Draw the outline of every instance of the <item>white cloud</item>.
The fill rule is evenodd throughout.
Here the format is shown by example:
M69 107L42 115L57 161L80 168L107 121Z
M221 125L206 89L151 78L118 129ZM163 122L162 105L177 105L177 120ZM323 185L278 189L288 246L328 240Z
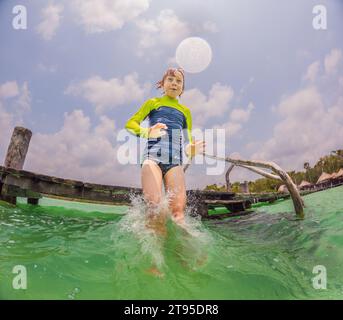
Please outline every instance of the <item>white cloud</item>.
M342 147L343 135L343 97L340 97L335 105L331 106L326 106L323 97L316 87L310 87L298 91L292 95L283 99L278 107L278 111L283 117L282 121L275 125L272 137L264 143L260 150L253 155L252 158L274 161L287 169L301 169L304 162L309 161L313 163L319 159L319 157L331 151Z
M55 35L57 30L60 25L61 18L61 14L65 8L61 5L50 4L42 10L43 21L38 25L36 29L39 35L40 34L44 40L51 40L54 36Z
M316 87L312 86L304 89L297 92L291 96L286 97L281 100L281 102L277 108L279 112L282 116L289 117L293 117L291 116L297 117L300 119L312 117L315 112L322 109L323 105L322 100L320 94L316 88Z
M230 115L230 120L234 122L243 123L248 121L250 117L251 113L251 112L254 108L254 106L251 102L248 106L247 110L239 108L233 110Z
M219 125L215 125L214 127L215 129L222 128L220 129L225 129L226 133L226 137L230 137L229 138L233 136L237 133L242 129L242 125L241 123L231 122L233 121L229 121L227 122Z
M223 85L219 83L214 83L209 93L208 97L204 94L197 88L186 90L183 94L181 98L181 103L185 104L192 111L194 127L198 126L202 126L208 122L211 118L216 117L221 117L221 119L228 119L229 117L230 102L232 101L234 94L233 89L229 86Z
M241 109L241 108L233 110L230 115L230 120L224 123L218 125L218 124L214 125L214 128L218 128L225 129L227 142L228 141L235 135L243 128L243 124L249 120L251 115L251 111L252 111L254 107L252 103L250 103L247 109Z
M338 87L342 85L342 76L338 77L337 81L330 82L330 90L327 90L327 79L325 82L325 75L331 75L338 71L338 66L342 59L342 52L337 49L333 49L324 59L325 74L319 75L319 68L322 63L321 61L317 61L311 64L307 70L306 75L302 78L312 81L310 85L282 98L279 104L275 109L282 118L274 127L271 137L266 141L260 145L259 150L254 153L251 158L274 161L282 166L287 170L301 170L304 162L310 161L313 165L322 156L329 153L332 150L342 148L343 134L343 99L342 90ZM316 86L312 83L316 81ZM340 93L337 97L337 92Z
M324 62L325 70L327 74L332 74L336 72L338 67L342 60L342 51L338 49L332 49L330 53L326 55Z
M95 106L95 109L98 114L102 114L123 104L138 101L142 101L150 89L150 84L146 83L144 85L140 85L138 81L138 76L136 72L131 74L127 75L122 79L114 78L107 80L105 80L98 76L92 77L79 83L70 85L65 92L67 94L72 94L76 96L80 96L84 98Z
M316 80L319 71L320 65L320 61L315 61L317 62L312 63L308 68L306 73L303 78L303 79L308 81L313 82Z
M210 32L215 33L219 32L219 28L218 27L214 22L210 21L206 21L205 23L204 21L203 27L205 31L209 31Z
M183 94L181 103L190 108L193 118L193 128L204 128L225 129L226 134L226 138L230 138L238 133L243 127L243 123L247 122L250 118L252 110L254 109L254 105L250 102L247 108L235 108L230 112L232 101L235 93L231 87L215 83L210 90L208 97L197 88L188 90Z
M82 24L87 33L97 33L111 31L121 29L126 22L133 20L148 9L151 0L72 0L71 4L79 19L79 23Z
M0 102L0 157L1 165L4 161L5 160L3 158L7 149L13 129L15 125L15 121L14 117L11 113L7 112L3 105L1 101Z
M115 126L114 121L109 118L105 116L101 116L100 119L100 123L99 125L95 127L94 131L97 136L100 136L105 137L112 140L115 132Z
M70 113L65 113L63 126L58 132L51 134L34 133L30 145L26 161L27 170L38 172L50 175L90 182L114 185L133 185L139 183L139 166L121 166L117 160L117 148L115 144L115 136L116 134L114 121L105 116L100 117L100 123L96 126L92 126L91 122L89 117L85 116L82 110L75 110Z
M176 15L173 10L168 9L162 10L157 18L148 20L146 19L141 19L136 22L137 26L139 30L139 50L138 55L143 55L145 51L150 54L153 52L152 49L158 49L162 46L174 46L185 38L190 35L191 31L187 23L179 19Z
M27 82L24 82L20 88L16 81L8 81L1 85L0 86L0 101L3 100L4 104L6 99L12 98L12 100L6 101L6 105L3 105L3 110L7 109L7 112L14 115L15 118L21 120L24 114L28 113L31 109L31 94Z
M247 108L248 109L238 108L234 109L231 113L230 116L230 120L226 122L221 124L217 124L213 126L215 129L221 128L219 129L224 129L226 133L226 141L230 141L231 138L235 135L243 128L243 124L247 122L250 118L252 110L254 109L254 105L250 102Z
M17 84L16 81L9 81L1 85L0 86L0 99L4 99L14 97L18 95L19 93L19 89Z
M1 158L5 156L12 132L15 126L23 125L23 117L26 113L30 111L31 95L26 81L20 88L16 81L10 81L0 85L0 156Z
M30 91L28 87L28 83L26 82L25 81L21 88L19 96L15 102L14 105L14 109L16 113L20 116L30 111L31 111L31 95Z

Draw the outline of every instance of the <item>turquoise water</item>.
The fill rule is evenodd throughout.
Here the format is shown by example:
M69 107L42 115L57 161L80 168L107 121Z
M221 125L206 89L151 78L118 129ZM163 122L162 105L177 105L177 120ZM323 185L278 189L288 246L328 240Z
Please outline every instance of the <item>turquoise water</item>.
M195 218L188 217L186 230L178 227L168 218L165 230L162 224L154 228L148 226L144 211L144 205L140 199L136 199L133 208L84 204L44 198L37 207L20 203L16 208L0 204L0 299L343 299L343 186L303 197L307 206L305 211L306 217L304 221L296 220L290 200L257 208L255 213L248 216L211 221L200 221ZM312 269L318 265L325 266L327 274L327 289L314 289L312 279L316 276ZM13 288L12 282L17 275L11 272L16 265L24 266L27 273L27 286L26 290ZM161 210L166 213L165 203Z

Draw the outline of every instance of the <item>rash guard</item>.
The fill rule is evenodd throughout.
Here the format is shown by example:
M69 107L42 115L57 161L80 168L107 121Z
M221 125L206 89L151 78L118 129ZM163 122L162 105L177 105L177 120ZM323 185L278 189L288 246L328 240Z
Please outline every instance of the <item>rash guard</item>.
M181 132L185 132L183 134L185 142L191 142L192 140L191 134L192 126L192 120L190 110L185 106L180 104L177 99L165 95L162 97L158 97L147 100L141 107L127 122L125 127L128 131L137 136L143 137L148 139L147 147L144 153L144 158L153 158L157 161L165 163L177 162L182 163L182 136ZM148 117L150 127L158 123L163 123L167 125L166 135L159 138L148 138L148 128L141 127L140 123Z

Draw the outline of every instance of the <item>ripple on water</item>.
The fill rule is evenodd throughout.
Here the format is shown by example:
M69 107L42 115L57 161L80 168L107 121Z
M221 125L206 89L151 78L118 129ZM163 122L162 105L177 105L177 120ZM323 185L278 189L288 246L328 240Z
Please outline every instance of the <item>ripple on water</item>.
M210 298L227 299L262 299L293 298L342 299L343 259L343 206L342 201L343 187L305 196L306 217L303 221L295 219L290 201L285 201L266 207L260 207L256 213L248 216L226 219L219 221L203 221L187 216L185 228L178 227L170 218L166 200L159 208L162 221L154 221L155 225L147 220L144 202L139 198L134 198L134 206L130 209L125 208L125 215L111 214L104 214L90 207L84 212L73 203L73 208L59 207L50 201L49 207L20 205L16 208L0 206L0 261L3 272L0 284L1 295L7 298L21 298L84 299L92 298L109 299L161 298L170 299L206 299ZM11 289L12 267L18 263L27 267L30 289L25 295ZM317 265L324 265L327 269L329 289L322 291L315 290L312 285L313 269ZM153 264L159 269L160 273L148 272Z

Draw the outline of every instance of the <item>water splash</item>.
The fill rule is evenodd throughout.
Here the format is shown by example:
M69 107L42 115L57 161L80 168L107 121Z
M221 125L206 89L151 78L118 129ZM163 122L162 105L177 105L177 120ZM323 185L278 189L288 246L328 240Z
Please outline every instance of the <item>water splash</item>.
M207 259L206 250L209 246L211 239L210 233L204 227L199 216L194 216L194 212L192 208L188 208L185 212L185 218L183 223L178 223L173 217L170 207L171 193L166 193L159 204L152 210L148 208L142 196L132 195L131 200L132 206L118 224L119 228L119 232L131 234L140 247L139 254L151 261L152 265L161 270L169 268L166 262L166 255L171 255L175 258L179 259L180 263L189 268L194 269L196 265L203 265ZM112 234L112 240L117 239L118 235Z

